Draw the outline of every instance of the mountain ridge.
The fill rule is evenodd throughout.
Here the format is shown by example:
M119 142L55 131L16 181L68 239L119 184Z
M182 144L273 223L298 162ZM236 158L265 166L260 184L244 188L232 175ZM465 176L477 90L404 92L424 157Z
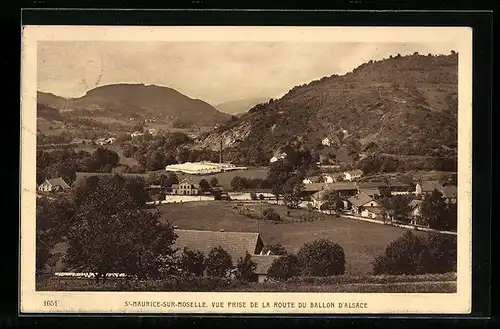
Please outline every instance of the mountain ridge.
M217 110L214 106L200 99L192 98L179 92L173 88L155 85L148 85L141 83L119 83L100 86L87 91L84 96L73 98L65 98L49 93L38 91L37 96L37 103L58 109L60 111L83 111L89 114L110 115L110 114L149 116L166 118L177 122L182 125L215 125L229 120L230 116Z
M230 122L210 134L199 143L199 147L216 150L222 139L224 146L236 153L236 157L242 158L257 145L267 154L271 154L291 143L297 143L308 146L316 145L327 136L337 148L347 146L351 153L378 151L386 153L408 155L435 155L443 146L453 150L456 157L458 113L458 54L452 51L451 55L421 55L417 53L406 56L399 55L376 61L372 60L359 66L346 74L327 76L302 85L296 86L279 99L256 105L236 120Z

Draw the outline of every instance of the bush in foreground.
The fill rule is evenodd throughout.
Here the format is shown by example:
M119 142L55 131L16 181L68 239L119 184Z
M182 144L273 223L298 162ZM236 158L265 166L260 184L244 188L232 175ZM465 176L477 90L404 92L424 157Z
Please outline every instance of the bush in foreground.
M257 264L256 263L252 261L251 256L248 252L246 252L245 257L240 257L240 258L237 263L236 268L236 279L247 282L251 282L256 281L257 277L255 273L256 268Z
M233 266L232 260L230 255L220 246L212 249L209 253L206 260L206 272L208 276L219 277L223 278L228 276L229 272Z
M403 236L389 244L386 249L384 254L379 256L373 261L373 274L388 274L392 275L407 274L438 273L456 272L456 236L437 234L429 235L426 240L414 235L411 231L407 231Z
M268 271L268 277L281 281L285 281L299 274L300 270L298 263L298 259L296 255L291 254L285 255L273 261Z
M345 271L345 256L343 248L339 245L327 239L320 239L313 242L304 244L297 253L298 261L303 275L318 276L342 275Z
M181 268L186 272L195 276L203 276L206 267L204 254L198 250L192 250L188 248L184 248L183 253L180 260Z

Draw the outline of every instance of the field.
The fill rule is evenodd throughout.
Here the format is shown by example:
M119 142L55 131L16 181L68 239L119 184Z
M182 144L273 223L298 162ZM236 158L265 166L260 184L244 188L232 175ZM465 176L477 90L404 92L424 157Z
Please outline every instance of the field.
M241 211L248 203L217 201L209 202L193 202L178 204L169 204L158 206L157 209L161 212L163 220L167 221L181 229L214 230L260 232L265 245L280 243L289 251L296 253L303 244L321 238L329 239L341 245L344 249L346 256L346 274L353 275L366 275L371 271L373 258L384 252L387 244L403 235L405 230L400 228L348 219L343 217L337 218L331 216L315 213L315 220L306 222L299 220L301 216L308 216L307 210L292 210L289 217L283 207L274 205L273 207L283 216L284 222L279 224L247 217ZM255 203L256 212L260 212L270 205L263 203ZM414 232L421 236L427 234L422 232Z

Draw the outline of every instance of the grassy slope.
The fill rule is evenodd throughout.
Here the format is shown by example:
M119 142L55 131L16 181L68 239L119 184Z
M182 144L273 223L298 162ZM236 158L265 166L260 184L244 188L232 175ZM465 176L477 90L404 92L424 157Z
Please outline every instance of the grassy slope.
M296 253L303 244L321 238L326 238L338 243L343 247L346 254L346 274L361 275L367 274L371 271L373 258L384 252L388 243L398 238L404 233L404 229L365 222L357 221L344 218L334 219L329 216L323 216L323 220L316 220L312 222L300 222L296 221L278 224L252 219L238 213L238 209L233 209L238 202L198 202L162 205L157 208L162 214L162 218L183 229L216 230L224 229L228 231L250 231L255 232L259 230L265 244L281 243L287 250ZM300 213L308 213L304 210L294 210L291 215L295 218L300 217ZM269 205L263 204L260 209L265 209ZM425 234L420 231L415 234ZM281 214L285 215L281 208Z

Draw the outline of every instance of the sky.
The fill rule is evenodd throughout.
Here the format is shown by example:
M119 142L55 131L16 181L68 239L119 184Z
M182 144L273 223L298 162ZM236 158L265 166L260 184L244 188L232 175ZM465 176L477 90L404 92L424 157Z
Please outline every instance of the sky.
M295 86L334 74L345 74L365 62L385 58L399 53L403 55L418 52L422 54L449 54L453 47L450 43L345 43L307 42L169 42L61 41L40 41L38 45L38 59L37 74L38 90L64 97L80 97L89 90L99 86L117 83L136 83L153 84L173 88L192 98L201 99L213 105L246 98L279 98Z

